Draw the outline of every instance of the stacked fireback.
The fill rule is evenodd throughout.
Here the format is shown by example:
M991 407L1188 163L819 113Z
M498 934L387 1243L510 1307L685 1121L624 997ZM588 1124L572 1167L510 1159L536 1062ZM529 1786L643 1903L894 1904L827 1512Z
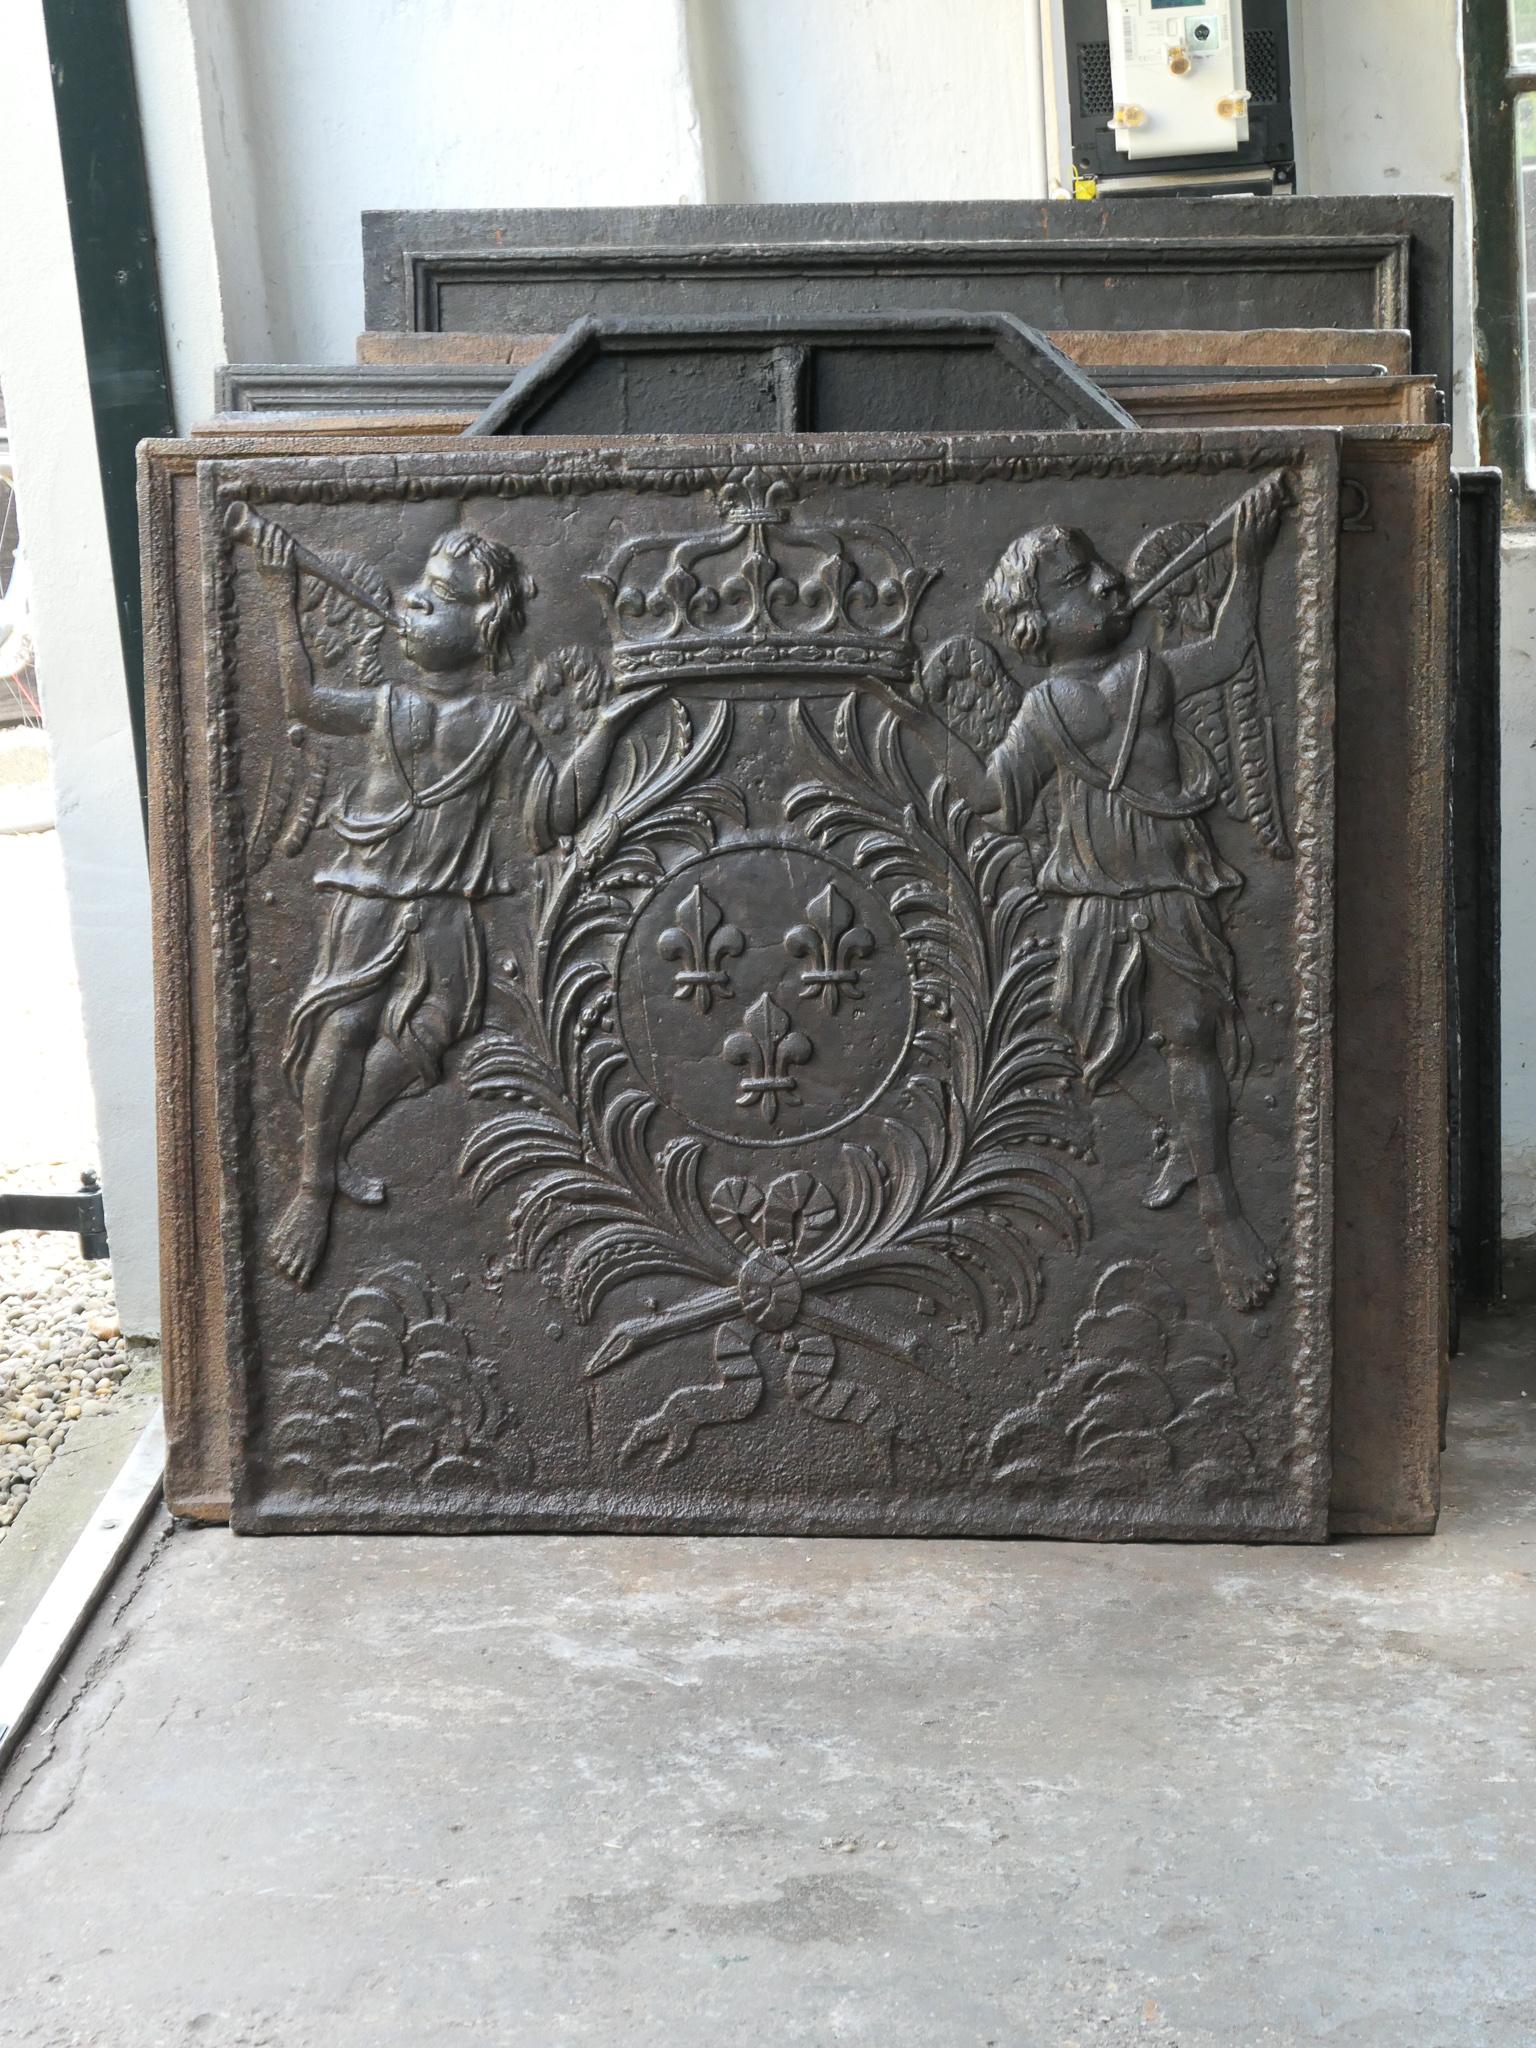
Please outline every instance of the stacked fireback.
M1450 468L1451 208L1431 199L641 209L365 215L366 331L352 366L231 365L199 434L143 457L158 756L169 1499L181 1514L261 1529L616 1527L1280 1537L1431 1529L1454 1308L1498 1292L1496 971L1497 475ZM490 592L504 696L459 746L444 692L452 607ZM429 1260L438 1139L490 1233ZM1146 1147L1148 1184L1135 1202L1096 1192ZM1098 593L1098 639L1069 640L1076 590ZM217 1244L188 1255L191 1214L221 1217ZM599 643L537 644L542 615ZM515 806L523 839L507 856L496 806ZM211 969L238 959L238 1000Z

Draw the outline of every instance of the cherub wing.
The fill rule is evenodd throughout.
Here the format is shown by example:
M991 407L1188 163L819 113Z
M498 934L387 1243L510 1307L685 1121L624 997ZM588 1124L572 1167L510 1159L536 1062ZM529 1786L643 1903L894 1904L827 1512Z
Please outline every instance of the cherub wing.
M1179 722L1199 740L1217 767L1225 804L1233 815L1249 824L1263 849L1280 861L1292 858L1281 805L1272 709L1261 649L1253 639L1234 673L1224 682L1183 701ZM1127 573L1139 603L1155 605L1171 647L1188 644L1193 629L1206 633L1227 582L1228 571L1219 551L1230 543L1233 522L1245 498L1209 529L1194 522L1176 522L1148 533L1132 556ZM1254 500L1279 488L1270 479L1247 497ZM1186 565L1176 577L1169 574L1182 561Z
M1005 736L1022 702L1022 688L1008 673L992 645L971 635L958 634L946 639L933 650L923 665L919 685L920 695L936 716L985 762Z
M289 731L295 746L270 759L249 841L248 858L251 873L261 872L277 850L292 858L302 853L327 806L331 765L330 750L317 734L298 726ZM334 676L344 674L353 689L381 689L385 685L378 652L384 629L383 619L311 573L300 575L296 599L299 628L309 659ZM350 551L330 551L325 558L385 611L393 602L389 584L374 565Z
M1256 640L1251 643L1238 669L1223 683L1185 701L1180 719L1205 747L1218 768L1225 803L1232 815L1249 824L1262 848L1277 861L1293 858L1283 815L1272 706L1262 653Z

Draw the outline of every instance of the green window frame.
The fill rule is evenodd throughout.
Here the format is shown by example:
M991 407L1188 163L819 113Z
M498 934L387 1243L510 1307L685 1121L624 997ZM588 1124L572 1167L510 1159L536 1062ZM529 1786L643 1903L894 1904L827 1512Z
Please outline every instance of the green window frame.
M1528 363L1527 288L1536 289L1536 275L1527 279L1523 248L1522 164L1530 164L1532 205L1536 209L1536 0L1464 0L1463 21L1477 303L1475 330L1476 405L1481 459L1504 472L1506 518L1511 523L1536 524L1536 493L1531 484L1531 370Z

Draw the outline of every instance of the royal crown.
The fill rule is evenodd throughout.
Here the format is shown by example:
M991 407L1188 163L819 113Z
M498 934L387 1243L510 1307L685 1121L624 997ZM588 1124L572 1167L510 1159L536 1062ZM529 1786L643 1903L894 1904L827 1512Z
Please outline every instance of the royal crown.
M646 536L621 545L604 570L585 579L607 612L613 643L613 673L620 688L660 682L802 672L907 685L916 667L910 627L918 601L936 573L918 568L903 543L878 525L833 521L814 523L797 518L792 486L782 473L755 466L734 471L715 493L723 523L703 531Z

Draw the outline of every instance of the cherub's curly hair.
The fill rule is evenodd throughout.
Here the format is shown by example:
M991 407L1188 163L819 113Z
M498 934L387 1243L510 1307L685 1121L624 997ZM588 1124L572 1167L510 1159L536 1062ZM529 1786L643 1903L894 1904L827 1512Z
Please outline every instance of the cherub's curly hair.
M1074 542L1092 550L1092 544L1081 531L1050 523L1030 530L1009 543L983 589L983 608L998 631L1023 656L1036 659L1044 653L1049 625L1040 602L1038 575L1042 556Z
M464 526L451 531L433 544L432 553L470 562L476 574L475 593L478 603L490 605L490 611L480 626L482 642L494 666L500 663L509 640L525 623L525 599L535 594L535 585L522 573L513 550Z

